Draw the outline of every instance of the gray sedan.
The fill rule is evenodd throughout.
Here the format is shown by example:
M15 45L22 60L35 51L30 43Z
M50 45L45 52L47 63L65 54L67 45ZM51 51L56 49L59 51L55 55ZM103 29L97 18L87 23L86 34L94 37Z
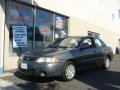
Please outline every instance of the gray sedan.
M105 44L102 40L96 37L91 37L87 36L83 37L75 37L71 36L63 39L59 39L57 40L46 48L44 49L29 51L21 55L20 59L18 62L18 70L23 73L29 75L39 76L42 77L46 77L61 76L63 80L68 81L72 80L75 76L76 72L77 72L82 69L91 67L95 66L99 66L101 69L106 70L110 67L110 62L111 62L113 58L113 54L112 49Z

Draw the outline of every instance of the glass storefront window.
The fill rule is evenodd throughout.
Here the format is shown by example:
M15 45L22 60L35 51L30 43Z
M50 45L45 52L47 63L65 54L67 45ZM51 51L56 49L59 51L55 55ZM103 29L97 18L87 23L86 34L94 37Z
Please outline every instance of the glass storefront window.
M64 16L56 14L55 13L55 12L50 11L42 9L40 9L35 6L30 6L26 4L11 0L8 1L7 18L7 24L9 31L9 42L10 40L9 46L9 50L11 55L19 55L27 51L29 51L35 49L40 49L46 47L50 44L55 40L57 39L66 37L68 32L68 27L67 22L68 24L68 18ZM25 32L23 39L23 41L26 41L27 43L26 47L16 47L14 46L15 40L18 41L20 37L17 36L13 33L18 32L18 31L21 33ZM25 29L20 31L19 31L13 29L14 26L22 26L21 28ZM27 37L27 40L24 38ZM37 14L34 14L35 13ZM15 36L15 39L14 37Z
M33 42L33 11L32 7L28 6L18 3L11 1L9 3L9 11L8 16L9 28L10 36L9 34L10 38L10 51L13 55L14 52L14 55L19 54L22 52L22 53L28 50L32 50L33 44L32 46ZM17 48L14 47L13 42L13 26L26 26L27 28L27 47Z
M52 29L53 23L53 14L49 12L42 10L37 9L36 11L36 15L35 30L35 47L37 48L41 48L45 47L52 42L53 42L53 29L52 31L53 27Z
M56 15L55 20L55 25L56 23L55 28L55 39L61 38L65 38L67 35L67 28L68 30L67 25L67 21L68 19L66 17L58 15Z

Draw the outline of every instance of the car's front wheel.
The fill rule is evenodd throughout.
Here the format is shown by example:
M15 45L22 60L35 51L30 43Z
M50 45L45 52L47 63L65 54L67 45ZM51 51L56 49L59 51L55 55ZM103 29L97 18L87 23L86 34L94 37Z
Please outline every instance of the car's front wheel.
M74 62L69 61L65 63L62 74L62 78L64 81L68 81L72 80L75 76L76 71L75 66L73 63Z

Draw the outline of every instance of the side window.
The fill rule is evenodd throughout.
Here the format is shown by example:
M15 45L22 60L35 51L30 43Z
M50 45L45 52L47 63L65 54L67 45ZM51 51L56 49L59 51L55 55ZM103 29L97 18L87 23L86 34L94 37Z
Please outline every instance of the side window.
M99 39L95 39L96 48L97 47L102 47L103 45Z
M89 38L87 38L83 40L82 45L83 48L89 48L93 47L93 44L91 39Z

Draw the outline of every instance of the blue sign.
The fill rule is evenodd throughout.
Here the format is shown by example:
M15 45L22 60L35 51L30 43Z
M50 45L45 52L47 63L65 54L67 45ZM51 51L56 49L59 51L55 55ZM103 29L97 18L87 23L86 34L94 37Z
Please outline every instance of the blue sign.
M27 27L25 26L13 26L13 46L14 48L23 47L27 47Z

